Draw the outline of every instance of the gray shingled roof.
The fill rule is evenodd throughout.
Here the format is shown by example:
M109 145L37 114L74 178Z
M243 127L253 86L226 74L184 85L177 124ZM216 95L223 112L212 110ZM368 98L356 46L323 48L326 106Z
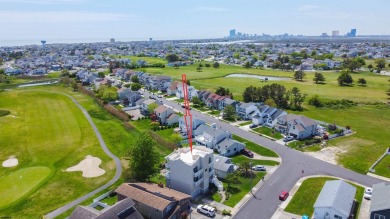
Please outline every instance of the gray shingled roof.
M371 199L370 212L381 211L381 210L390 209L390 203L389 199L390 195L390 184L385 185L387 184L384 182L382 183L376 184L373 186L373 190Z
M69 219L93 219L99 215L99 211L91 207L83 206L77 206L76 208L68 218Z
M353 186L342 180L334 180L330 181L327 181L321 191L313 207L327 207L332 208L337 210L345 215L349 215L351 210L355 195L357 189Z
M231 159L223 156L218 155L214 155L214 169L226 172L233 164L229 163Z

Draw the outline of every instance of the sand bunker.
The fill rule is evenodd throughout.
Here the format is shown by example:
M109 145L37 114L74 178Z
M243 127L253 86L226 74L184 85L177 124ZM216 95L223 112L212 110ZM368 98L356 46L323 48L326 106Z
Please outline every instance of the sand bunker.
M92 155L87 155L85 159L83 160L78 164L74 166L67 169L65 170L68 172L78 171L82 171L83 172L82 176L88 178L97 177L102 175L106 172L98 166L100 165L102 161L99 158L91 156Z
M13 167L18 165L18 158L17 160L14 156L10 156L12 157L9 157L9 159L5 160L2 164L3 167Z

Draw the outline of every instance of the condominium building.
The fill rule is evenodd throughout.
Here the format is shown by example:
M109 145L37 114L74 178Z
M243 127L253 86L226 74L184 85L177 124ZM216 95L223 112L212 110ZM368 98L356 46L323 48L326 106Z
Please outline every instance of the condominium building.
M189 147L178 149L166 157L166 166L167 170L166 179L166 185L171 188L189 195L193 198L200 194L208 191L210 183L213 183L220 187L219 182L215 177L213 151L203 146L193 146L192 154Z

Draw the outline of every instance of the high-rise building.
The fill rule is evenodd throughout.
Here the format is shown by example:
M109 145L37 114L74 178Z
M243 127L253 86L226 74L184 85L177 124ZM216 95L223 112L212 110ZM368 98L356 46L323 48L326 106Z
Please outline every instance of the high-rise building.
M337 30L333 30L332 33L332 37L338 37L339 35L339 31Z
M236 35L236 31L237 30L233 29L229 31L229 37L234 38Z
M351 32L347 33L347 37L356 37L356 35L357 29L351 29Z

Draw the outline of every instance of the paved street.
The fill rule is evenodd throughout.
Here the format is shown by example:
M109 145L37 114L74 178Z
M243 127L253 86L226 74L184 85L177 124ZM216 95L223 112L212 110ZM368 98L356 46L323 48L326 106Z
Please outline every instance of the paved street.
M251 197L247 203L236 212L233 218L241 219L254 218L271 218L281 203L278 199L280 191L285 190L289 191L302 176L315 175L326 175L339 177L370 187L374 184L382 181L373 177L357 173L339 166L333 165L292 149L260 136L223 122L194 110L190 110L193 116L204 120L208 123L216 123L216 126L254 142L272 150L279 154L282 159L282 163L278 169L273 173L262 187L255 193L255 197ZM184 111L177 103L162 99L163 103L182 112Z

